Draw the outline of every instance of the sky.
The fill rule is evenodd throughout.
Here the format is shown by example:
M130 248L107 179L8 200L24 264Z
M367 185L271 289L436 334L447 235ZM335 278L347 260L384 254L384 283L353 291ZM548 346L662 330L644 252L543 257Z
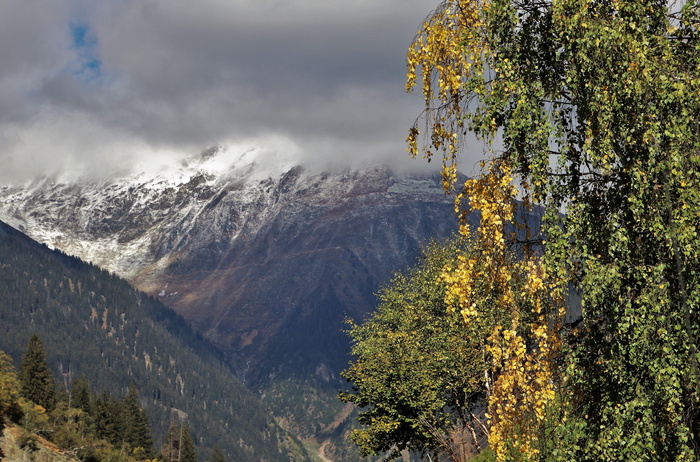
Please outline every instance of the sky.
M353 165L384 164L424 167L424 159L408 159L404 142L408 129L422 109L421 93L405 93L405 53L418 27L438 2L427 0L1 0L0 9L0 181L15 181L66 168L102 173L146 160L162 162L199 152L211 145L262 146L294 154L302 162Z

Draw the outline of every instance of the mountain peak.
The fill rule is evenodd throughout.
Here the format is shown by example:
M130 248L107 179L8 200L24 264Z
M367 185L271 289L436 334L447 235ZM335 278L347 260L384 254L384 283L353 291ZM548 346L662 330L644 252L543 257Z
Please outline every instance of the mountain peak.
M374 291L396 271L413 262L422 244L432 237L445 237L456 228L451 198L444 196L439 175L398 174L385 167L324 171L272 159L263 149L238 149L216 146L180 162L135 169L136 173L116 175L104 181L47 179L29 185L0 188L0 219L46 244L118 274L180 312L200 330L224 348L244 354L253 364L250 376L278 372L283 363L313 362L308 368L312 374L322 365L336 372L345 359L340 349L344 316L361 317L374 307ZM321 338L311 341L307 334L279 335L290 329L309 330L316 323L326 323Z

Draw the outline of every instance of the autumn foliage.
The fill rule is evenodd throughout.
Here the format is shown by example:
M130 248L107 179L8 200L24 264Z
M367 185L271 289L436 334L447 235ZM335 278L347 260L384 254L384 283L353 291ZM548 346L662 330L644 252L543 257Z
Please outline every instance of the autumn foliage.
M476 236L479 258L462 254L442 272L448 308L462 314L466 326L496 309L507 313L506 322L494 325L486 340L492 384L488 394L489 442L498 460L626 461L655 460L696 460L700 455L700 377L697 341L700 328L700 253L697 246L700 212L700 5L692 1L670 5L663 1L579 0L454 0L442 2L421 27L408 53L408 90L418 87L425 99L425 111L409 131L409 154L442 158L445 190L455 193L455 209L461 218L468 208L482 213ZM457 184L457 158L470 132L480 140L485 156L479 175L463 184ZM529 229L515 205L542 211L541 229ZM581 317L568 320L566 314L577 310L566 299L580 299ZM460 230L465 239L472 233L466 223Z

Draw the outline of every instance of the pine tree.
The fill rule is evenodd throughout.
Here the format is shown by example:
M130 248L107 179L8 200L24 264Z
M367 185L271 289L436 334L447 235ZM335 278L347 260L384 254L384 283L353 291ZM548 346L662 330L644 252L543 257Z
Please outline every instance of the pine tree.
M138 392L133 382L129 388L127 395L125 399L123 409L125 426L124 437L124 441L130 445L134 449L141 448L145 456L151 456L153 451L153 442L150 425L147 416L141 407Z
M97 436L106 440L113 444L119 444L122 439L124 424L121 413L121 407L119 402L104 391L101 396L95 400L93 412L93 417L95 421Z
M45 350L41 341L37 335L33 334L30 338L25 349L20 365L19 378L22 396L28 399L50 411L54 408L56 401L55 392L56 394L54 377L47 363Z
M187 426L184 422L180 422L173 420L167 435L166 440L162 449L161 455L165 462L198 462L194 444L189 430ZM223 454L221 454L221 460L223 460Z
M181 431L179 422L173 420L170 425L164 444L161 450L162 459L166 462L179 462L180 442L180 435Z
M219 447L218 445L213 449L211 457L211 462L225 462L225 457L222 451Z
M88 380L83 373L82 375L74 380L71 387L71 407L82 410L87 414L91 414L92 410L91 399L91 394Z
M198 458L195 449L194 443L190 432L186 424L183 422L181 426L181 443L180 458L179 462L198 462Z

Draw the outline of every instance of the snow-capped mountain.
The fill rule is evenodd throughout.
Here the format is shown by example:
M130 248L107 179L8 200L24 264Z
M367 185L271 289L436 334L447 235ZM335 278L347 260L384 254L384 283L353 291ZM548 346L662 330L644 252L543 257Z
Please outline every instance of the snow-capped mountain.
M242 372L259 379L295 370L331 380L346 363L347 340L342 332L344 317L361 318L374 307L374 291L395 272L413 263L419 249L428 239L445 237L456 228L451 199L442 193L439 175L399 175L386 168L332 172L320 172L281 161L262 160L254 151L238 152L217 147L176 165L97 180L56 176L23 184L0 187L0 219L33 238L121 275L141 289L157 296L192 322L196 328L230 352L243 355L247 364Z
M216 194L231 194L242 209L260 200L264 190L263 183L281 175L291 167L259 169L250 151L232 155L221 148L212 148L193 158L174 165L166 165L130 173L117 174L105 179L93 180L68 173L40 178L30 183L0 187L0 219L24 232L36 240L82 258L128 279L133 279L142 268L158 262L163 263L163 257L175 244L171 235L167 242L161 242L161 235L175 224L179 230L188 230L194 226L201 211Z

